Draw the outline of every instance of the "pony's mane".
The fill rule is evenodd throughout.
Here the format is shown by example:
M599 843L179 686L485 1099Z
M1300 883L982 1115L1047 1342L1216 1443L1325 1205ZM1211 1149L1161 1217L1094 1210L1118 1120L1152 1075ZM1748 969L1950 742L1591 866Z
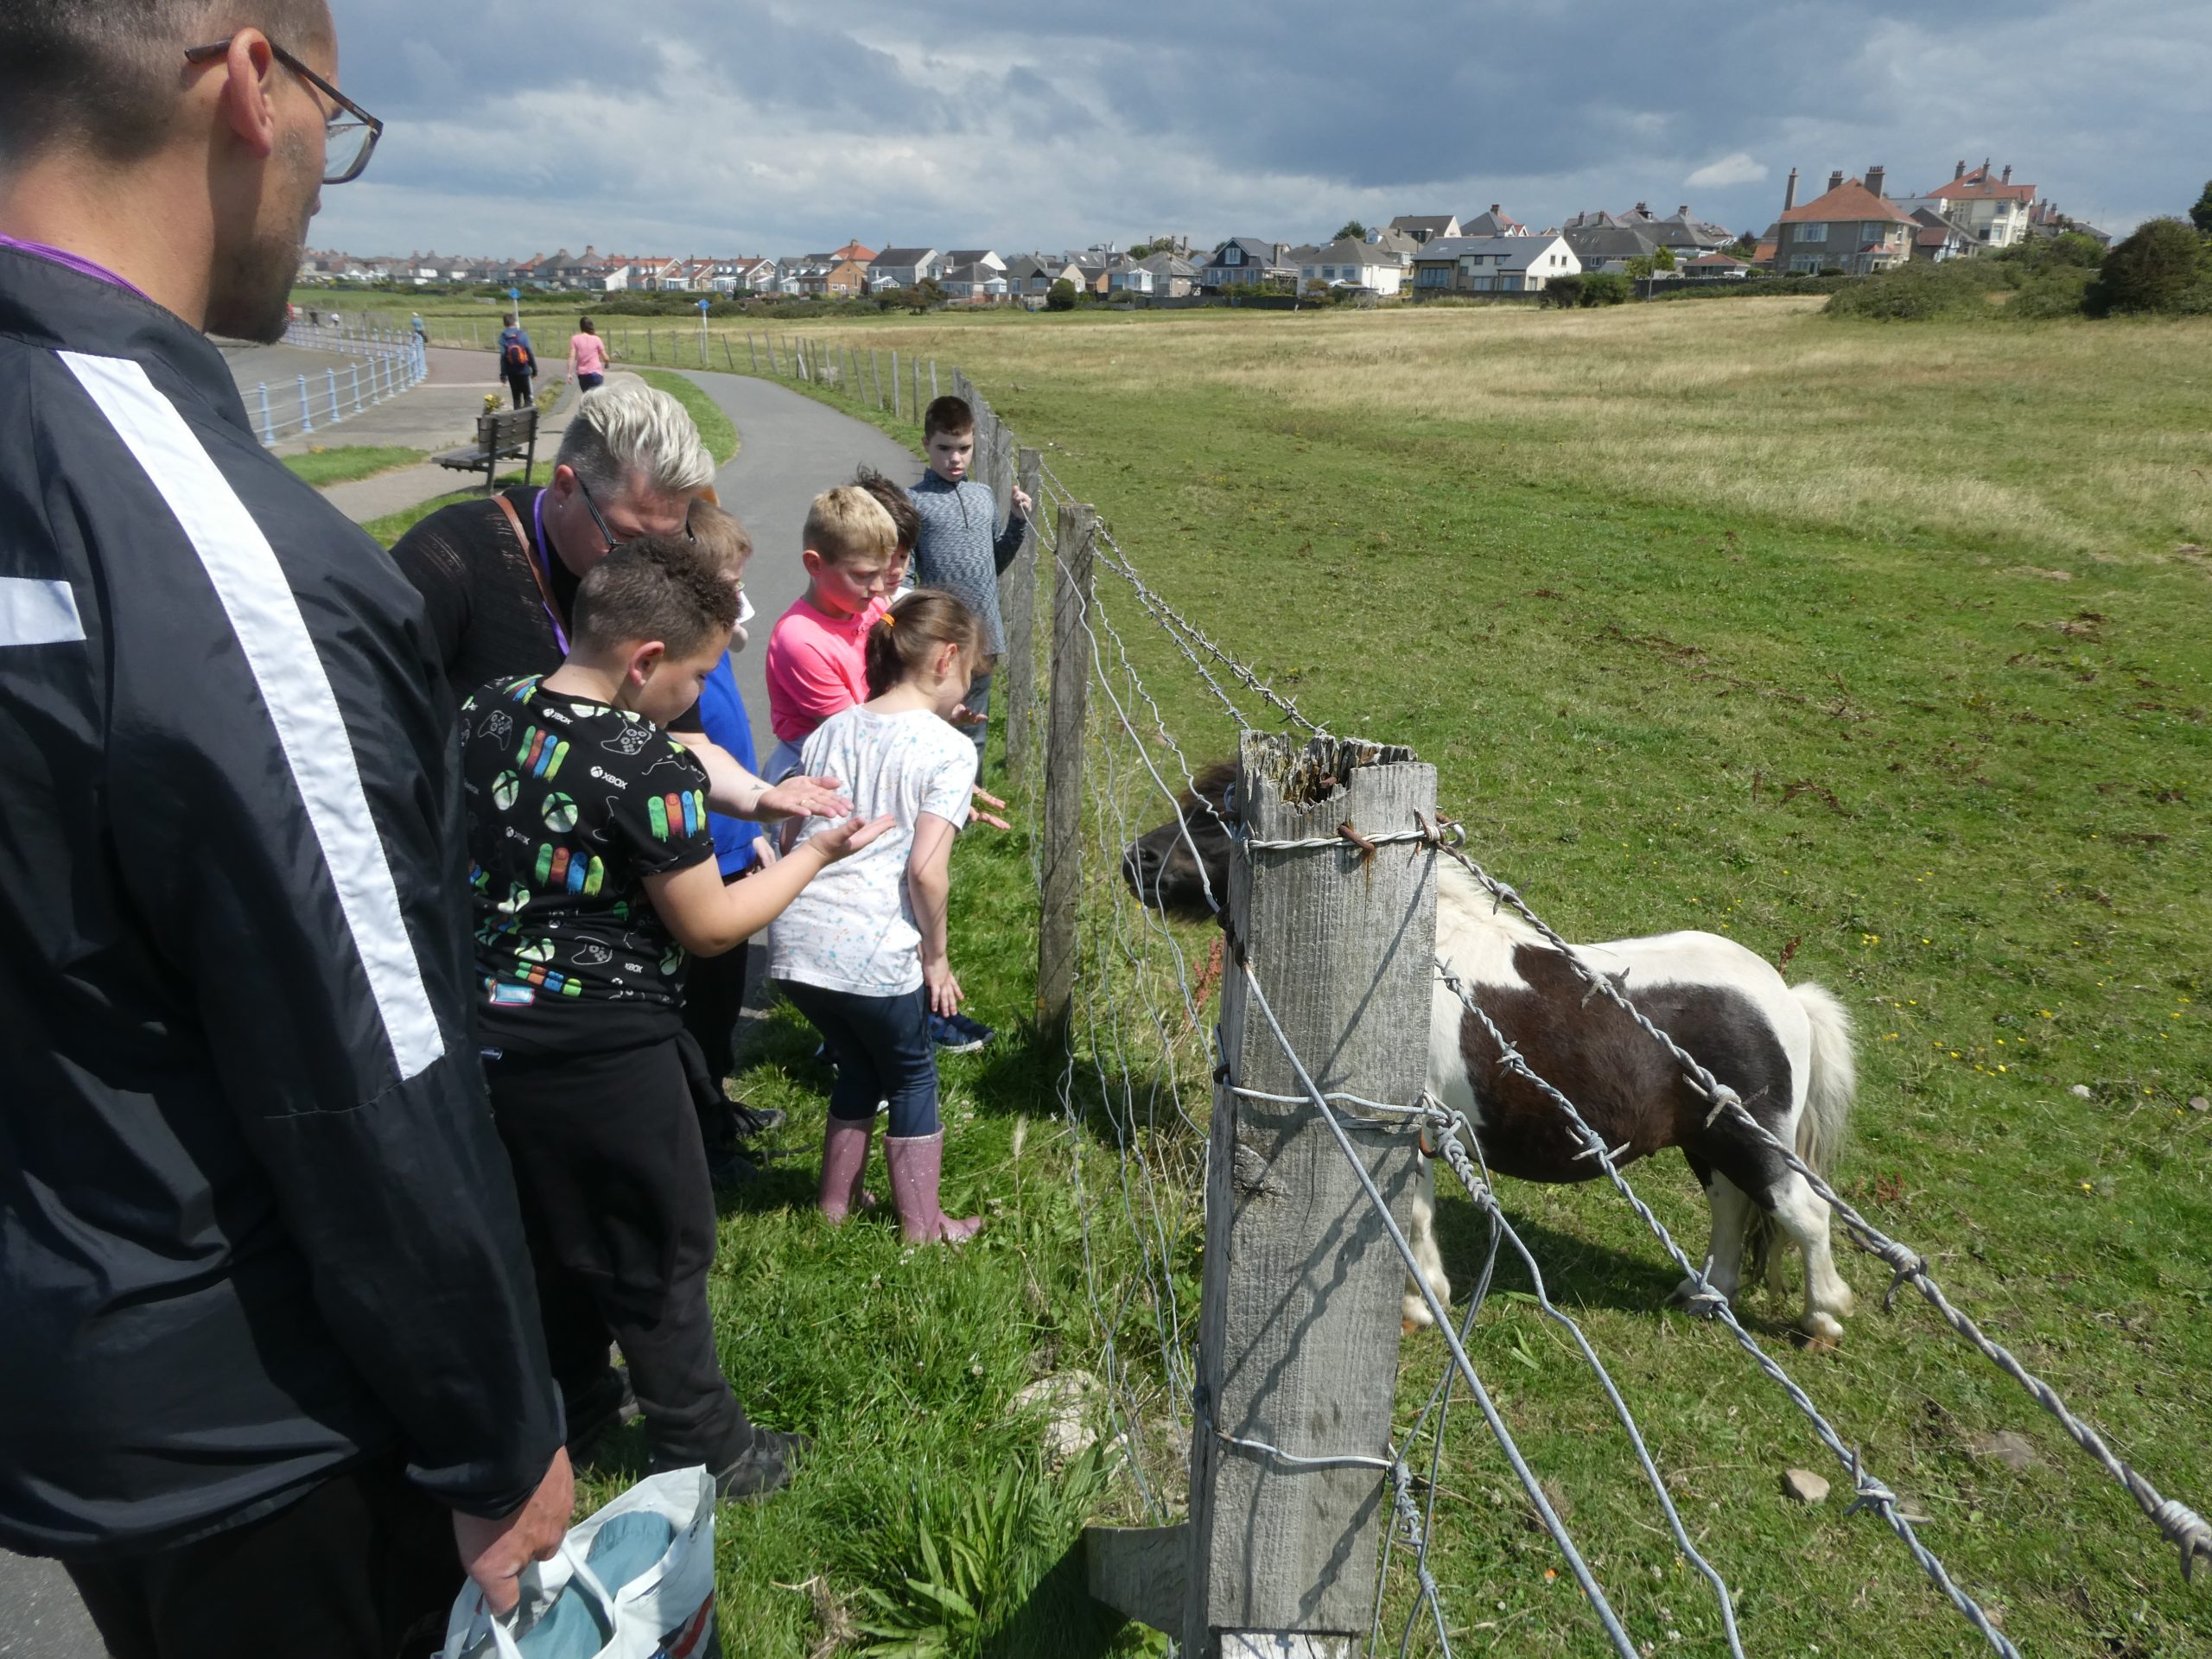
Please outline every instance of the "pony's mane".
M1198 771L1192 780L1192 788L1184 791L1181 804L1186 807L1198 805L1201 799L1218 809L1224 807L1234 785L1237 767L1235 760L1215 761Z

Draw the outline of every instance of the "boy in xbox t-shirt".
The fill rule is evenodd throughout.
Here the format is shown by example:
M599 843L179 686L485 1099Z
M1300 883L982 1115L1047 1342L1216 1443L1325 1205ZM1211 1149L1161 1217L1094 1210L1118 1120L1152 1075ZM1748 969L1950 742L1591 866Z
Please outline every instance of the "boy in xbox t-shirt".
M688 709L729 644L738 594L709 554L687 541L646 537L621 544L584 576L573 605L574 643L559 671L482 687L463 702L462 767L481 1002L479 1024L493 1114L514 1167L553 1372L564 1396L572 1455L581 1460L623 1414L624 1383L607 1359L610 1338L622 1348L655 1470L704 1464L726 1497L758 1496L788 1481L804 1441L751 1425L719 1370L705 1281L715 1252L715 1205L690 1088L706 1071L680 1018L686 953L716 956L768 924L822 868L871 841L890 823L843 824L748 881L725 887L715 866L702 768L661 728Z

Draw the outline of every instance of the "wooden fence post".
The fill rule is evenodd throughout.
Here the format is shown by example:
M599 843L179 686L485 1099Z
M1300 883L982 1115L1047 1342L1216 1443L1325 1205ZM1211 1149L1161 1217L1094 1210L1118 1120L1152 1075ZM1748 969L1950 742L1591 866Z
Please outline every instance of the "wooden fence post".
M1082 808L1088 686L1092 667L1088 627L1094 560L1096 513L1088 505L1074 504L1064 509L1059 523L1054 565L1051 671L1043 847L1041 850L1041 907L1036 1012L1039 1031L1056 1034L1067 1027L1076 969L1077 912L1080 893Z
M1093 1532L1089 1567L1093 1595L1179 1637L1192 1659L1265 1654L1282 1659L1352 1659L1373 1617L1380 1532L1391 1507L1384 1471L1366 1464L1292 1464L1260 1446L1303 1459L1383 1457L1390 1439L1405 1267L1336 1139L1313 1105L1249 1098L1303 1093L1242 971L1224 975L1220 1015L1227 1081L1217 1087L1211 1130L1189 1521L1174 1528ZM1288 1041L1319 1089L1411 1105L1424 1084L1435 924L1434 851L1416 843L1390 843L1365 858L1350 842L1254 853L1238 843L1228 881L1228 944L1240 967L1248 962ZM1408 750L1332 738L1247 734L1241 745L1236 801L1252 839L1331 842L1344 823L1370 834L1413 829L1434 813L1435 773ZM1349 1140L1402 1228L1417 1173L1417 1128L1410 1122L1336 1106Z
M899 355L896 348L892 348L890 354L891 362L892 410L895 419L904 419L904 413L901 404L901 396L902 391Z
M913 390L912 397L914 422L921 425L925 411L921 391L922 384L921 359L917 355L912 360Z
M1006 644L1005 663L1007 760L1010 778L1018 786L1027 779L1033 737L1035 693L1034 628L1039 535L1036 511L1033 505L1029 526L1015 558L1001 583L1001 619ZM1037 450L1023 448L1018 454L1019 483L1035 503L1041 488L1041 457Z
M746 334L753 372L757 375L760 368L758 350L752 334L748 329Z
M938 365L936 359L932 358L930 362L930 376L931 395L932 401L939 395L938 387Z
M882 379L877 348L870 346L869 367L874 395L874 406L879 413L883 406L883 394Z

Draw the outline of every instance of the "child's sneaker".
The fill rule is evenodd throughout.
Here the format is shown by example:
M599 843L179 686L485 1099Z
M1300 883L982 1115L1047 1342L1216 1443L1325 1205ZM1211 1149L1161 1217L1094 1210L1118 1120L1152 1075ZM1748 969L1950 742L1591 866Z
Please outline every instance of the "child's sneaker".
M931 1016L931 1039L941 1052L950 1053L968 1053L980 1051L993 1040L995 1033L992 1028L963 1014L943 1015L932 1013Z

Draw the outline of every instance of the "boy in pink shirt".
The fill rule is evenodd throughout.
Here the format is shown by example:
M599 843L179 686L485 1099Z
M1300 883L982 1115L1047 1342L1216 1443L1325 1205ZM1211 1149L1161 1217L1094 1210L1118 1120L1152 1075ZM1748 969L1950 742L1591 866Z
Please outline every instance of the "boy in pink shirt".
M797 768L804 740L830 715L868 699L864 642L869 629L885 608L893 582L898 540L893 518L868 491L851 485L826 491L812 502L804 527L803 560L810 579L807 590L776 623L769 639L764 669L772 729L778 741L766 771L772 781Z

